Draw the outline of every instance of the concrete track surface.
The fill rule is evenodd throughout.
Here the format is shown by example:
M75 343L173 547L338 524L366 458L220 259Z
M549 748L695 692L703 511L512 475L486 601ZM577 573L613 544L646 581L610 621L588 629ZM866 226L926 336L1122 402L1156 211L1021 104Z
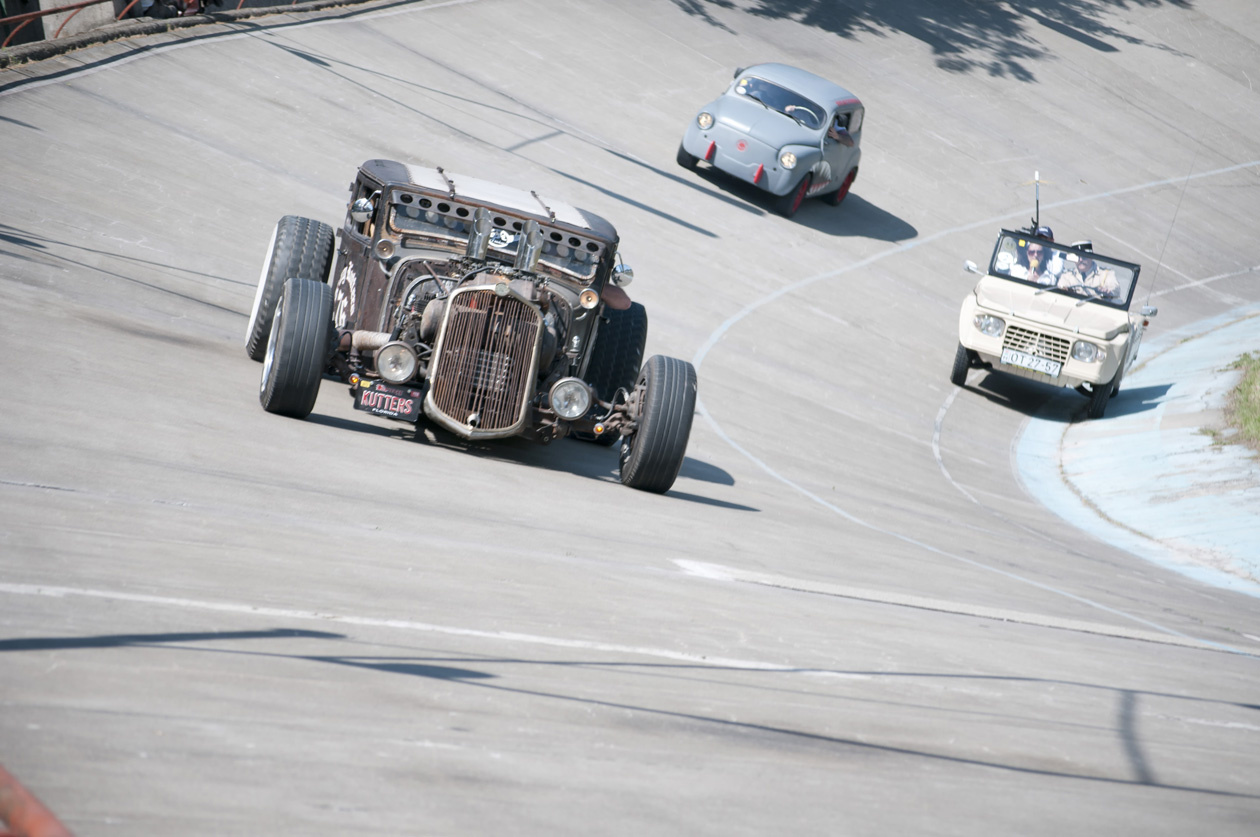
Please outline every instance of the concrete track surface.
M1029 222L1035 170L1043 177L1041 216L1063 241L1091 237L1100 251L1143 263L1143 292L1159 293L1152 337L1259 302L1260 7L1251 0L1048 0L1025 12L1003 2L702 0L430 0L224 23L97 46L0 72L0 301L6 357L0 383L0 761L80 835L540 834L1255 834L1260 824L1260 610L1254 597L1202 584L1099 540L1049 511L1013 465L1012 445L1055 390L976 372L963 390L948 385L958 307L973 283L961 262L987 259L997 228ZM612 219L652 320L648 350L697 363L702 404L680 480L662 497L621 487L613 452L575 441L471 445L355 413L342 386L327 380L309 421L282 420L257 405L258 367L242 350L246 320L271 227L285 213L340 223L354 166L371 156L410 160L557 195ZM804 65L854 90L868 106L861 177L841 208L810 202L789 222L750 190L673 163L684 123L744 65L765 59Z

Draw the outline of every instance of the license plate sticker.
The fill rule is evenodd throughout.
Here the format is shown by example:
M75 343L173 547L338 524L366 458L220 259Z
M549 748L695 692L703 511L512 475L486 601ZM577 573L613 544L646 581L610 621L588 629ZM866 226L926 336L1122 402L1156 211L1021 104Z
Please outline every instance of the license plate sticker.
M1005 364L1018 366L1056 378L1060 373L1062 366L1061 362L1040 357L1008 348L1003 348L1000 361Z
M421 393L417 390L393 386L377 381L365 382L354 390L354 408L380 416L410 421L418 421L421 405Z

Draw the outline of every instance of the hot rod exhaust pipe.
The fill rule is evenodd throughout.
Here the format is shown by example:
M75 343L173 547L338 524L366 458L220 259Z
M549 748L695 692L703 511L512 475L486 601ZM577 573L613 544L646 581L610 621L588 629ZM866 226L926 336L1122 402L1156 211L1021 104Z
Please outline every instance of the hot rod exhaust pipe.
M480 207L475 210L472 228L466 247L466 254L469 258L484 262L487 255L492 227L489 210L484 207Z
M541 228L537 221L529 220L526 225L521 242L518 246L514 267L518 270L529 272L533 272L539 259L544 241Z

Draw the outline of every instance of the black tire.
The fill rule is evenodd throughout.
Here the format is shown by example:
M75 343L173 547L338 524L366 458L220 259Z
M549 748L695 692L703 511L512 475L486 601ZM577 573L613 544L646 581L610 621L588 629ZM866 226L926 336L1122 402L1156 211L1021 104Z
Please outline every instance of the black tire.
M830 205L837 206L842 203L847 196L856 178L858 169L856 167L849 170L844 181L838 190L828 193L821 198Z
M650 358L639 374L635 389L641 399L637 428L633 434L623 438L620 459L620 479L623 484L636 489L656 493L664 493L673 485L685 456L695 409L697 382L695 369L690 363L673 358L657 355Z
M792 218L803 204L807 192L812 181L812 174L806 173L798 183L784 195L777 198L775 202L775 211L787 218Z
M625 310L605 309L606 322L601 323L587 369L586 380L595 390L598 397L606 401L611 400L620 387L629 392L633 390L643 359L648 330L648 319L645 307L639 303L631 303L630 308ZM574 434L577 438L609 447L620 439L616 432L597 435L584 433Z
M956 352L950 377L950 381L955 385L961 387L965 385L968 371L972 364L973 353L965 347L959 342Z
M687 169L694 169L698 162L699 158L687 152L680 142L676 157L677 163L681 166Z
M285 281L290 278L296 277L325 282L329 275L333 259L334 231L326 224L297 216L283 216L276 225L261 273L246 333L246 353L252 360L261 361L266 350L276 303L280 297Z
M326 363L333 331L332 316L333 293L331 286L311 279L290 278L285 283L275 311L274 324L266 347L259 397L263 408L269 412L304 419L313 409Z
M1089 403L1087 413L1088 418L1093 419L1103 418L1109 400L1118 390L1123 371L1118 369L1111 382L1094 385L1089 397Z

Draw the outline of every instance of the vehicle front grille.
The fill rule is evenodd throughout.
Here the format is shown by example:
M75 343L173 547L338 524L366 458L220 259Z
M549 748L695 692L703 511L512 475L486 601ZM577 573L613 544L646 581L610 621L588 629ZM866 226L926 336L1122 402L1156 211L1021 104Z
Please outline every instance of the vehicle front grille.
M541 323L537 308L513 296L499 297L492 289L479 288L457 291L450 299L438 356L429 376L433 406L456 424L484 434L509 430L522 421L527 401L530 396Z
M1004 347L1060 362L1067 362L1070 346L1070 340L1015 326L1008 325L1003 342Z

